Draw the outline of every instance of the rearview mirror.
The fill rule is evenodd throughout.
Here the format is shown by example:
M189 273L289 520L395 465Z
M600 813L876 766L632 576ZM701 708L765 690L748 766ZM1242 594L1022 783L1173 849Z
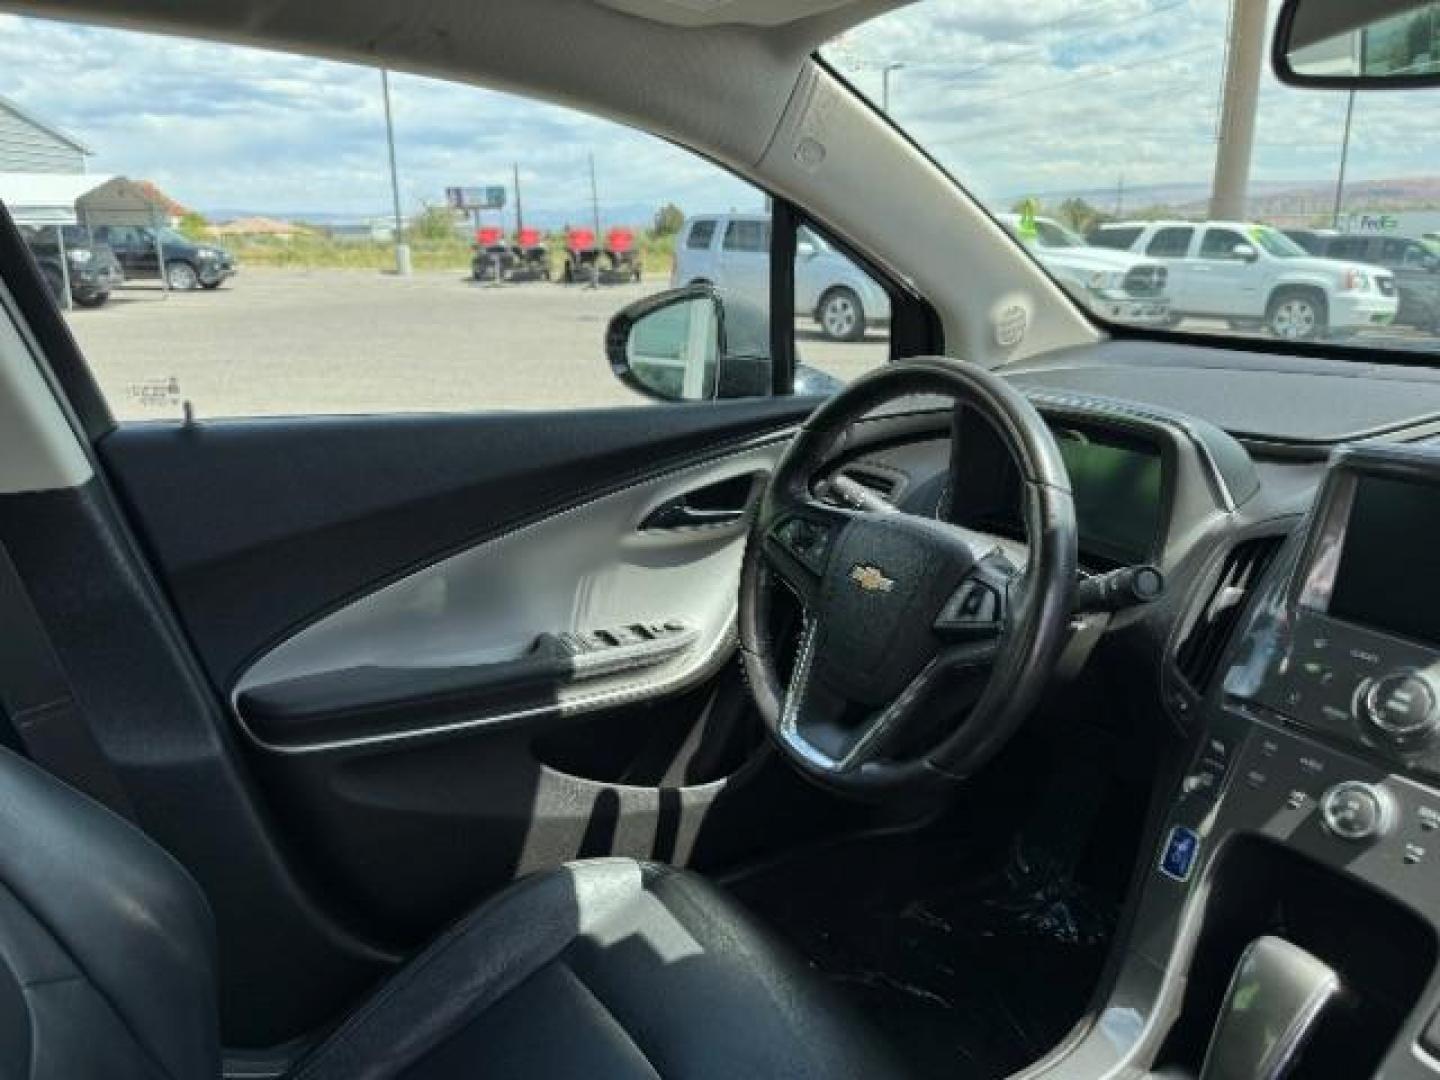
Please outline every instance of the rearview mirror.
M606 353L613 372L625 385L651 398L670 402L765 396L772 392L768 320L763 312L741 301L723 302L712 285L696 284L648 296L623 308L612 319L606 331Z
M1287 0L1278 20L1273 43L1273 61L1278 78L1293 85L1347 88L1401 88L1440 85L1440 0Z

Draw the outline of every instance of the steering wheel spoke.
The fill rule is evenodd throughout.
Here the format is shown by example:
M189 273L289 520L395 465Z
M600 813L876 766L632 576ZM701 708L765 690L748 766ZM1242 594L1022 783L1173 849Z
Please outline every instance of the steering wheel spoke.
M805 501L786 508L774 516L763 537L763 549L767 564L795 594L807 610L813 606L830 563L838 535L856 514L814 501Z

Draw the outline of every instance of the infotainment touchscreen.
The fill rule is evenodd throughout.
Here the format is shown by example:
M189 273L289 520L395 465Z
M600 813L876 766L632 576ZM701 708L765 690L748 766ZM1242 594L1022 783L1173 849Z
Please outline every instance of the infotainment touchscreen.
M1417 480L1353 473L1348 514L1314 555L1314 562L1302 603L1344 621L1429 644L1440 645L1440 487Z

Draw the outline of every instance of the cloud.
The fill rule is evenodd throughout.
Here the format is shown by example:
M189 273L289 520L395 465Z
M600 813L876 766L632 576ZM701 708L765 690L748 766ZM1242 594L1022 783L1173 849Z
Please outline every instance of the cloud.
M0 92L94 148L91 170L152 179L187 206L289 213L376 215L388 212L390 193L380 76L374 69L252 49L0 15ZM587 215L590 204L588 158L594 155L602 208L622 208L632 216L671 200L687 209L758 208L763 200L757 191L711 164L656 138L579 112L488 90L399 74L391 78L403 205L408 212L442 201L445 187L508 184L518 163L526 207L536 214Z
M891 114L975 193L998 204L1022 194L1162 185L1207 185L1211 175L1228 4L1222 0L1036 0L1021 5L982 0L924 0L856 28L824 52L866 94L879 98L880 69L891 63ZM379 74L372 69L276 53L0 15L0 91L96 148L92 169L152 179L187 205L281 213L384 214L390 201ZM527 207L538 214L583 215L589 206L588 157L594 153L602 207L631 216L670 200L688 211L759 207L759 193L708 163L658 139L570 110L481 89L399 74L392 81L403 204L409 212L442 199L445 186L508 183L513 162L519 166ZM1262 89L1253 174L1256 184L1323 185L1336 172L1345 96L1280 87L1267 70ZM1418 92L1363 95L1356 105L1349 174L1357 180L1433 173L1436 143Z
M1047 0L1011 7L967 0L928 0L881 17L847 35L824 52L864 92L878 100L881 69L894 62L905 65L891 74L891 116L977 194L998 204L1028 193L1119 190L1120 185L1208 185L1213 171L1228 10L1225 0ZM1256 187L1323 185L1336 176L1346 95L1286 88L1265 65L1251 175ZM1422 119L1435 105L1420 92L1364 95L1357 99L1348 174L1355 179L1412 176L1435 171L1433 126Z

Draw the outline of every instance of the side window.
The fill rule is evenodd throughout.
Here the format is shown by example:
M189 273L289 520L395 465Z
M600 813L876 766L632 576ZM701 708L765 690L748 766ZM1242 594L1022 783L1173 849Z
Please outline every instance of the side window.
M1190 227L1168 227L1159 229L1151 239L1146 249L1148 255L1159 257L1180 258L1185 256L1189 248L1195 230Z
M1086 238L1092 245L1119 250L1128 250L1143 232L1143 227L1119 226L1117 227L1102 227L1090 233Z
M768 222L740 219L729 222L723 243L723 250L733 252L768 253L770 246L770 227Z
M863 268L811 228L803 226L797 231L794 276L797 391L822 392L833 384L843 383L889 360L891 301L885 289Z
M15 218L57 243L57 224L88 229L97 244L115 244L115 257L73 262L68 297L59 274L52 289L110 407L120 421L180 419L187 404L196 418L632 407L663 400L615 377L605 331L616 314L679 283L680 263L734 217L745 252L769 252L765 193L662 139L562 107L505 93L394 72L387 79L396 171L387 152L386 87L377 69L198 41L184 42L186 63L176 68L174 38L86 27L86 75L99 85L140 86L162 69L173 92L150 100L143 125L106 128L67 82L74 74L63 66L0 74L0 94L94 153L77 150L71 196L59 223L40 220L53 207L20 205L4 195L3 146L0 150L0 195ZM704 322L677 310L638 342L673 386L717 386L720 380L677 367L704 342ZM67 25L19 17L0 26L0 33L63 49L76 32ZM770 267L760 258L737 283L762 328L769 325ZM747 361L768 372L768 329L752 336ZM515 142L514 131L563 132L563 137ZM225 108L195 110L193 101L211 100L222 82ZM743 392L768 393L768 374Z
M1254 244L1235 230L1220 228L1211 228L1206 231L1203 237L1199 253L1200 257L1205 258L1243 261L1240 256L1234 255L1234 249L1241 244L1254 248Z
M716 221L712 219L702 219L694 222L690 229L687 239L686 248L692 250L707 250L711 245L716 227Z
M1367 254L1368 241L1361 237L1342 237L1332 241L1326 256L1331 258L1342 259L1364 260Z

